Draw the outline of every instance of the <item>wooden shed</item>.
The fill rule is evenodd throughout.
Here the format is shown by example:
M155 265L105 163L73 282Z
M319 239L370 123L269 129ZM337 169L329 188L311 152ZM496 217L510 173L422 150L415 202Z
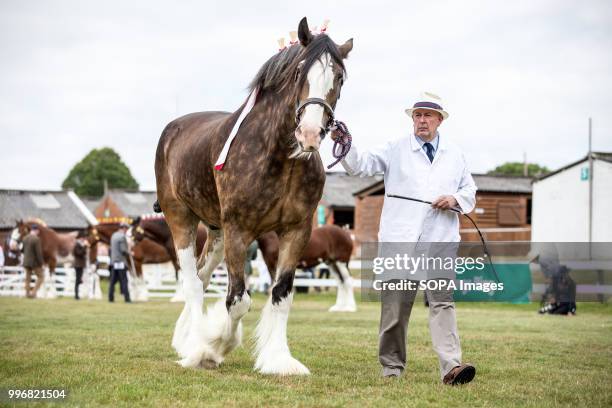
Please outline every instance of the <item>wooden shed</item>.
M102 222L112 219L116 219L135 218L135 217L153 213L153 204L156 199L156 191L145 191L114 189L110 189L106 193L99 201L83 198L89 208L93 208L93 212L96 218Z
M493 241L529 241L531 236L531 188L532 179L528 177L497 176L478 174L472 175L478 188L476 196L476 208L469 214L476 222L487 239ZM355 193L355 237L358 246L362 242L369 242L376 241L385 193L384 181L378 181ZM461 235L463 241L479 241L478 234L470 222L465 217L461 217Z

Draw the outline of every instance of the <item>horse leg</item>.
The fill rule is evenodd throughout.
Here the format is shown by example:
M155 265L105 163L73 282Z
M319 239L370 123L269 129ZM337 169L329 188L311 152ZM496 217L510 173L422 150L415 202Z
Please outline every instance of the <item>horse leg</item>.
M209 235L210 245L206 247L209 252L204 265L199 274L203 282L203 287L207 286L212 272L222 257L218 252L224 247L229 276L228 292L225 301L221 300L207 310L206 319L206 340L208 345L215 353L215 357L208 365L217 365L221 363L227 354L241 344L242 336L242 328L241 319L249 311L251 300L245 286L244 267L247 247L249 243L249 237L237 228L230 225L224 227L223 238L220 232L216 231Z
M208 287L211 276L215 269L221 262L224 256L224 243L222 230L218 229L213 230L208 227L207 234L207 239L203 250L198 260L197 266L198 276L203 283L204 291Z
M196 262L196 249L195 245L197 222L197 218L187 209L177 212L176 206L173 212L168 211L165 215L175 243L177 256L183 275L183 289L185 297L185 306L177 321L172 341L172 345L177 351L181 359L177 362L184 367L200 367L202 362L213 358L214 352L208 348L205 338L205 321L202 309L203 303L203 289L197 277Z
M337 297L336 304L329 309L330 312L355 312L357 309L354 296L352 280L347 266L343 262L331 261L328 264L333 271L337 281Z
M287 324L293 296L293 282L297 263L309 239L311 230L311 219L300 228L285 232L279 236L280 242L279 256L276 276L271 295L263 309L261 318L256 329L256 358L255 369L264 374L293 375L305 375L310 374L309 369L291 355L287 341Z
M54 280L55 269L57 265L57 260L54 255L49 259L48 268L48 278L45 284L47 288L45 296L47 298L53 299L57 298L57 294L56 287Z

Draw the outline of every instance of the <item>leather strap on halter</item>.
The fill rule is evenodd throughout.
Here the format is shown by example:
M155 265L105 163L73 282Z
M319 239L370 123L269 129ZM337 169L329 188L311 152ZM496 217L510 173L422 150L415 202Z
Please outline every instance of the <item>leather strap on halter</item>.
M308 98L301 102L296 109L296 114L295 112L296 119L296 123L299 123L302 111L308 105L312 104L316 104L322 106L327 112L330 118L329 119L327 128L331 127L333 123L334 119L334 112L333 108L329 105L327 101L321 98L317 98L313 97L314 98Z

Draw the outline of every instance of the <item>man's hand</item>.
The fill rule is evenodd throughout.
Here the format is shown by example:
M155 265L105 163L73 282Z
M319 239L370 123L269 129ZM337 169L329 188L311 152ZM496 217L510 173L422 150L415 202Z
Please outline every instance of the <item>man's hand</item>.
M432 206L433 208L446 210L452 208L456 207L458 204L456 199L451 195L443 195L445 196L441 196L434 201L433 200Z
M341 136L337 130L337 129L335 126L331 129L330 136L333 141L335 141L341 138Z

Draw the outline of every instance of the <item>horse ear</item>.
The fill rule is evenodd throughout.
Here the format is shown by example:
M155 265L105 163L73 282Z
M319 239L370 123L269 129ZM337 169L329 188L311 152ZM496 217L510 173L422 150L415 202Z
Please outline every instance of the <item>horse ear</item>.
M353 46L353 40L352 38L348 40L342 45L339 48L340 53L343 59L347 58L350 51L352 50Z
M305 47L307 47L313 39L313 36L310 31L308 26L307 19L306 17L303 17L300 22L299 24L298 31L298 37L300 41L301 44Z

